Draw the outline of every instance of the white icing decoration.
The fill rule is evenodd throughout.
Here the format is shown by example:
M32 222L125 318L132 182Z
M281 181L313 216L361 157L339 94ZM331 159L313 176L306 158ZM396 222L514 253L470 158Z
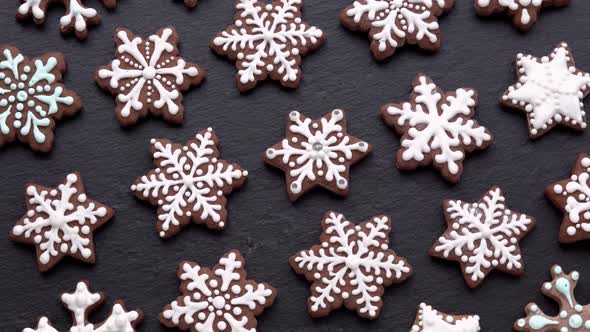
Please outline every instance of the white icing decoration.
M519 74L519 82L509 88L502 98L505 103L524 110L527 112L529 131L532 137L538 137L556 124L561 123L576 128L585 128L587 123L582 101L588 93L590 86L590 74L577 70L573 65L573 57L564 42L549 55L539 59L529 55L519 54L517 58L517 70Z
M575 236L579 231L587 233L590 233L590 188L589 184L590 176L590 157L586 157L581 158L578 167L584 170L578 174L573 174L568 182L563 186L558 184L553 187L553 193L565 196L566 203L563 208L567 214L568 218L572 225L566 228L567 234L571 237Z
M175 31L171 28L164 28L157 34L151 35L145 41L140 37L133 37L127 30L118 30L115 36L118 40L117 59L113 60L110 66L98 71L98 79L108 80L110 88L118 92L117 101L121 106L118 111L121 117L126 118L130 116L131 112L141 110L148 106L175 115L180 111L179 104L181 100L180 86L184 85L186 80L200 74L196 66L187 62L177 55L176 43L168 41ZM156 94L158 98L150 98Z
M235 187L237 181L247 176L248 172L233 164L229 164L222 160L217 159L218 153L213 136L213 130L209 128L199 133L185 146L153 139L151 143L155 151L153 155L156 164L156 168L140 178L131 186L131 190L141 197L146 199L164 196L163 201L158 202L158 224L161 229L160 236L167 237L176 234L181 226L187 223L191 217L196 221L211 221L219 228L223 228L226 221L221 219L225 211L225 199L220 189ZM189 211L185 213L184 208L190 207Z
M6 47L0 57L0 135L10 137L14 134L11 130L16 130L19 135L26 137L31 136L37 144L44 144L50 131L50 127L53 122L52 118L61 108L73 105L75 99L60 85L55 85L56 78L53 72L58 64L58 59L54 57L48 57L44 64L39 58L32 62L27 61L23 55L19 53L15 55ZM34 69L28 64L34 63Z
M445 259L452 255L461 261L461 265L466 277L474 284L479 284L491 270L500 267L508 271L518 271L522 269L523 262L518 241L531 230L534 225L533 220L526 215L514 212L505 207L505 198L499 188L491 188L479 203L469 203L458 200L450 200L445 205L449 228L445 234L439 238L433 247L434 252L441 254Z
M407 126L401 141L401 158L405 161L423 162L426 154L436 151L433 160L435 164L447 169L450 174L458 175L461 170L462 160L466 157L461 145L483 147L492 138L487 129L471 118L476 103L475 96L476 92L471 89L457 89L454 96L448 96L444 101L441 90L425 76L418 76L419 84L415 85L413 101L416 106L409 102L398 105L391 105L386 108L386 116L392 116L399 127Z
M303 116L298 112L294 111L289 114L288 137L294 135L295 140L284 139L279 143L280 147L269 148L266 152L266 157L270 160L277 159L288 168L288 192L295 194L301 194L304 181L316 182L323 179L329 183L334 183L339 189L344 190L348 188L348 173L353 154L360 154L364 156L369 149L369 144L347 134L343 126L345 113L341 110L336 110L321 118L319 123ZM351 140L357 141L351 144Z
M389 217L383 216L374 217L369 221L357 226L346 220L342 214L329 212L322 224L324 231L322 237L326 239L322 244L300 252L294 256L294 263L298 269L308 275L313 276L309 304L310 310L314 312L326 310L336 301L336 297L340 297L346 302L350 301L351 305L358 306L357 312L368 317L376 317L382 304L379 294L383 294L383 285L401 281L408 277L411 272L411 267L406 261L389 248L389 234L391 230ZM343 293L343 289L351 289L350 294Z
M135 332L134 326L140 318L141 314L139 311L132 311L126 312L123 306L118 303L114 305L110 314L106 320L99 324L93 324L87 322L89 311L103 299L101 293L90 293L88 286L85 282L78 282L76 289L73 293L66 293L62 294L61 299L68 309L73 314L74 324L69 330L71 332ZM30 328L25 328L22 332L57 332L59 331L52 327L47 317L40 318L36 329Z
M539 11L544 2L550 4L555 0L497 0L496 2L500 7L508 9L513 12L515 12L521 24L528 25L531 21L531 16ZM480 7L485 8L489 7L491 4L491 0L475 0L477 5Z
M458 319L451 315L440 313L425 303L421 303L418 313L417 322L412 328L410 332L476 332L480 331L479 316L473 315L462 317Z
M300 57L305 51L319 46L323 33L320 29L314 26L310 26L301 20L300 6L303 0L280 0L267 5L260 1L252 0L238 0L236 4L236 22L213 40L213 44L225 51L236 52L239 83L245 85L255 82L258 78L269 74L280 78L281 82L295 82L300 78L301 72L299 65ZM272 64L265 68L265 61L268 57L272 59Z
M262 309L270 305L276 295L276 291L265 284L249 280L245 280L244 259L235 252L231 251L219 260L219 264L212 269L203 268L196 263L182 263L180 267L180 279L187 284L187 290L181 289L183 294L163 309L162 317L175 326L187 324L193 331L208 332L226 331L231 332L255 332L257 328L247 328L253 325L254 312L260 313Z

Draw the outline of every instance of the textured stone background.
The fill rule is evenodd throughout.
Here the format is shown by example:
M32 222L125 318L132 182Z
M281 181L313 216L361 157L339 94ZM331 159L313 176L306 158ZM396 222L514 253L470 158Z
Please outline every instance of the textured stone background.
M165 331L156 318L163 306L177 296L176 262L187 258L210 266L230 248L239 248L246 257L249 277L270 283L279 289L278 301L259 320L260 331L409 331L418 305L423 300L447 312L480 314L484 331L508 331L530 300L538 301L549 314L557 310L553 303L543 298L538 289L548 278L551 264L560 262L566 270L579 269L583 277L576 293L582 303L590 302L590 266L587 262L589 244L558 245L557 238L561 214L543 197L543 189L549 182L567 177L578 152L590 151L590 130L582 133L556 129L535 143L528 140L524 115L503 111L496 102L506 87L514 82L513 61L519 51L545 56L562 39L572 46L578 67L590 71L590 1L574 0L569 8L546 11L530 34L520 34L506 19L477 19L470 0L459 0L454 10L441 20L444 47L436 55L425 54L409 46L384 64L377 64L369 54L367 36L346 31L339 23L338 13L349 1L305 0L304 18L326 31L328 43L303 61L304 79L298 91L285 91L273 83L263 83L250 94L240 96L235 86L233 65L209 52L208 40L232 21L233 1L202 0L195 11L189 11L177 0L122 0L114 12L106 13L97 1L85 1L103 12L103 24L91 30L87 43L60 36L57 25L62 9L52 9L44 27L17 23L14 16L19 1L0 1L0 42L16 46L32 57L47 51L65 52L69 68L64 81L83 98L84 112L58 124L56 144L51 154L39 155L18 143L0 149L0 233L6 235L24 212L24 185L27 180L54 186L70 171L77 170L83 175L90 197L114 206L117 216L96 235L97 265L90 266L67 259L47 274L38 273L33 248L12 243L7 236L0 240L1 331L15 331L34 324L39 316L48 315L59 330L69 328L70 318L58 298L60 292L72 290L78 280L85 278L108 295L107 304L91 316L93 322L101 321L116 297L125 298L130 308L141 307L145 313L142 331ZM288 265L289 255L318 242L323 214L330 209L344 213L351 220L359 222L379 213L393 217L392 246L415 267L415 275L405 284L387 289L381 318L371 322L343 309L324 319L312 320L305 311L309 284L294 274ZM214 233L192 225L172 239L161 241L155 231L155 209L136 200L128 189L133 180L152 166L147 144L151 137L165 137L182 143L198 130L212 125L220 138L222 157L251 171L246 186L229 197L230 224L223 233ZM412 78L422 70L447 90L467 85L480 91L480 101L475 117L496 136L491 149L468 157L462 182L450 186L431 168L402 174L393 165L399 139L379 120L378 108L386 102L407 100ZM205 83L185 96L186 116L183 126L172 126L152 117L129 129L122 130L114 118L114 98L98 89L93 80L93 71L113 58L112 30L121 25L145 36L169 23L179 30L182 55L205 68L209 74ZM492 185L502 186L512 209L534 215L538 220L537 228L522 243L527 273L522 279L493 272L479 289L468 290L457 265L429 258L426 251L445 228L439 203L446 198L476 200ZM350 196L342 199L322 190L311 192L294 204L288 202L282 173L266 167L258 156L284 135L285 116L293 108L315 118L335 108L349 109L349 132L375 145L374 154L352 169Z

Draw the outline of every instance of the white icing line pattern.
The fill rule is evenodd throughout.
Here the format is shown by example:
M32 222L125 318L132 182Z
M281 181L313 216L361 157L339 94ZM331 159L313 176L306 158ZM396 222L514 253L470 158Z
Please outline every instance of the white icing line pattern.
M17 139L30 145L33 150L48 152L53 145L55 121L65 115L72 115L80 110L80 100L74 92L66 88L61 82L66 65L62 54L56 53L49 53L39 58L30 59L26 57L17 49L13 47L0 48L0 145Z
M290 199L295 200L309 190L319 185L341 195L345 195L349 189L349 172L350 166L365 157L373 148L367 143L346 133L346 120L344 111L337 109L316 120L312 120L295 111L289 114L287 124L287 137L267 150L263 157L266 162L285 171L287 183L287 189Z
M268 75L274 80L278 81L284 86L292 88L298 87L301 79L301 57L309 51L320 47L324 40L324 34L319 28L309 25L302 20L301 15L302 0L278 0L268 4L261 1L251 0L237 0L235 19L234 23L218 34L211 42L211 48L220 55L226 56L236 63L237 72L236 77L239 90L246 91L255 87L257 81L266 79Z
M528 55L518 54L516 65L518 83L509 87L502 97L501 102L505 106L521 110L526 112L530 138L538 138L558 124L564 125L579 130L587 128L586 114L583 108L583 100L590 92L590 74L576 68L571 51L566 43L561 43L550 55L539 58Z
M357 312L361 317L374 319L379 316L383 303L381 297L385 288L393 283L400 283L406 280L412 273L412 268L406 260L395 253L389 246L389 237L391 230L391 220L386 216L377 216L364 223L356 225L346 220L342 213L328 212L322 222L323 231L320 238L321 244L315 245L308 250L304 250L291 257L290 263L295 272L304 275L308 281L313 282L310 288L311 294L308 300L309 314L313 317L320 317L328 315L331 311L340 308L343 304L348 308Z
M415 323L409 332L476 332L480 331L479 316L475 315L451 315L439 312L435 309L425 303L421 303L418 312Z
M141 322L143 315L142 310L126 311L122 300L117 300L113 306L111 312L105 321L95 324L90 323L88 320L89 313L104 302L104 295L101 293L92 293L89 289L89 283L85 281L79 281L76 287L76 290L72 293L65 293L61 295L61 300L72 314L74 321L69 331L74 332L136 332L135 326ZM47 317L41 317L38 322L37 328L25 328L22 332L59 332L51 324Z
M114 213L112 209L105 205L90 199L86 196L82 180L78 172L67 175L65 182L54 188L48 188L33 184L26 187L26 204L27 212L16 224L12 229L10 236L14 241L35 245L37 249L38 266L41 271L47 271L60 261L65 256L70 256L88 263L94 263L95 259L93 236L93 232L109 220Z
M489 16L499 12L507 11L509 16L512 16L514 25L524 31L529 31L538 19L541 9L545 7L556 7L568 5L569 0L474 0L476 12L482 16Z
M576 270L567 275L559 265L554 265L551 270L552 281L543 283L541 291L544 295L554 300L560 306L559 314L555 316L549 316L544 313L536 303L530 303L525 308L526 317L517 320L514 324L514 330L524 332L563 332L588 331L590 328L590 305L580 305L577 301L574 293L580 274Z
M139 199L147 200L153 205L158 205L157 231L161 237L167 238L176 234L192 220L198 224L205 223L208 228L220 230L226 226L227 219L226 200L225 196L243 184L248 173L236 164L231 164L219 158L218 141L212 128L198 132L186 145L177 144L164 139L152 139L150 151L153 156L155 168L145 175L138 178L130 188Z
M177 36L176 30L172 27L164 27L155 34L144 40L125 29L119 29L115 32L116 50L116 59L109 64L98 69L96 76L97 83L104 89L115 95L117 100L116 113L118 119L124 125L134 124L149 112L162 116L168 121L180 124L183 120L184 108L182 102L182 92L187 91L191 86L198 85L205 76L205 72L195 64L186 62L183 58L178 55Z
M448 228L444 234L434 243L430 251L431 256L459 262L467 284L472 288L477 287L491 271L495 269L515 275L521 275L524 271L524 265L519 244L520 240L532 230L535 224L535 218L509 210L506 206L505 198L499 188L495 187L487 192L479 202L473 203L464 202L459 200L448 200L444 202L443 207Z
M427 75L419 74L413 83L413 91L411 95L411 101L400 104L387 104L382 107L381 113L385 123L394 128L401 137L401 146L397 154L397 166L402 169L412 169L432 163L442 174L446 179L452 182L459 182L463 169L463 161L467 152L485 149L492 143L492 136L488 129L482 126L476 121L472 119L477 102L477 92L470 88L460 88L454 92L444 93Z
M17 18L22 19L27 19L32 18L36 24L41 24L45 23L47 8L50 2L61 2L65 8L66 12L60 19L60 29L62 33L67 33L74 31L79 40L87 39L88 33L88 26L100 23L100 16L95 9L84 6L82 0L60 0L56 1L48 0L21 0L22 3L17 10ZM108 8L114 8L118 0L102 0L102 3Z
M178 277L182 282L180 288L182 295L164 308L160 316L161 323L169 327L176 327L182 330L205 332L255 332L257 324L255 316L261 315L264 310L272 305L277 295L277 290L266 283L259 283L246 279L245 261L238 250L232 250L223 256L212 269L200 266L198 263L185 261L179 264Z
M450 10L454 5L455 0L360 0L345 8L341 14L341 20L346 27L354 31L368 31L371 39L370 49L377 60L383 60L393 55L397 48L401 47L406 43L415 44L424 49L435 50L440 47L440 29L437 17Z

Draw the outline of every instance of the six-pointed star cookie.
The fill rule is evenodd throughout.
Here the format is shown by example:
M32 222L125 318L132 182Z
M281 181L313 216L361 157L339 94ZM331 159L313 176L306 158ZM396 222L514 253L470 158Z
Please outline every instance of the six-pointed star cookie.
M244 259L238 250L232 250L224 255L212 269L200 266L197 262L184 261L179 264L178 277L181 281L180 290L182 294L174 301L165 307L160 316L160 322L169 327L177 327L182 330L187 330L203 332L256 332L257 323L256 316L260 315L264 310L272 305L277 295L277 290L268 284L247 279Z
M400 104L387 104L382 107L381 112L382 117L386 124L394 128L401 137L401 147L397 153L397 167L406 170L412 170L432 163L441 173L445 179L454 183L459 181L463 170L463 161L467 152L485 149L492 143L492 136L488 129L482 126L476 121L472 119L477 103L477 92L470 88L460 88L453 92L445 92L436 86L434 82L427 76L419 73L413 83L411 101Z
M559 241L563 243L570 243L582 240L590 239L590 156L586 154L580 154L576 161L569 178L555 183L548 186L545 191L546 195L553 203L557 207L561 209L564 213L564 217L562 221L560 230Z
M530 137L534 139L541 136L559 123L575 129L583 129L587 127L585 111L583 109L583 100L590 92L590 74L576 68L572 53L566 43L560 43L549 56L545 56L539 59L530 55L518 54L516 63L517 83L509 88L501 98L501 103L506 106L526 112Z
M287 123L287 137L265 151L263 159L272 166L279 168L285 172L289 198L294 201L306 192L317 186L321 186L337 194L346 195L349 190L349 174L350 166L365 157L372 149L371 145L351 135L346 132L346 120L344 111L337 109L314 121L295 111L289 113Z
M496 269L514 275L522 275L525 271L519 243L533 228L535 224L535 219L527 215L511 211L506 206L505 199L499 187L492 187L477 203L470 203L459 200L446 200L443 204L444 213L448 228L444 234L435 242L430 251L431 256L459 262L466 282L472 288L477 287L492 270Z
M475 315L451 315L440 312L425 303L421 303L413 326L412 327L410 332L476 332L480 331L479 316Z
M513 17L513 24L520 29L524 31L530 30L537 20L543 7L559 7L569 4L569 0L474 0L476 13L481 16L489 16L497 13L506 11L508 15Z
M243 92L254 88L258 81L265 80L267 76L278 81L285 87L295 88L299 86L302 76L300 67L303 56L310 51L319 48L325 40L323 32L319 28L309 25L302 20L301 15L302 0L277 0L268 4L261 1L251 0L236 0L235 22L220 33L211 41L210 46L217 54L226 56L235 63L237 70L236 78L239 90Z
M412 273L412 268L405 259L397 255L389 246L389 237L391 230L391 220L386 216L376 216L361 224L355 225L345 219L344 215L333 212L327 212L322 224L323 231L320 237L320 244L299 252L290 258L290 264L296 273L304 275L307 280L311 282L311 295L308 300L308 311L311 317L322 317L339 308L344 304L348 309L356 311L361 317L376 319L380 314L383 304L381 297L384 292L384 288L394 283L400 283L406 280Z
M186 91L192 86L199 85L206 75L204 70L192 63L187 62L178 55L178 36L176 30L169 26L161 29L155 34L144 40L125 29L120 28L115 31L116 57L109 65L103 66L97 70L95 78L98 85L116 96L116 115L121 125L129 125L134 124L149 113L160 116L171 123L182 123L184 115L183 97L182 93Z
M115 214L110 207L90 199L86 196L82 180L78 172L67 175L65 182L54 188L47 188L33 183L26 186L26 203L27 213L16 223L9 235L12 240L36 246L38 266L41 271L47 271L60 261L64 256L71 256L88 263L95 263L93 232L109 220Z
M185 145L177 144L165 139L151 139L150 152L153 156L155 168L146 175L137 178L131 188L139 199L146 200L158 207L157 229L160 236L164 238L170 237L176 234L192 220L196 224L205 223L208 228L219 230L226 226L227 219L226 200L225 196L235 189L241 187L248 173L236 164L231 164L219 158L218 140L212 129L208 128L199 132Z
M369 32L371 41L370 48L373 55L377 60L383 60L393 55L397 49L406 43L418 45L421 49L434 50L440 49L440 29L438 21L438 17L454 8L455 0L360 0L347 7L341 12L340 19L344 26L353 31Z

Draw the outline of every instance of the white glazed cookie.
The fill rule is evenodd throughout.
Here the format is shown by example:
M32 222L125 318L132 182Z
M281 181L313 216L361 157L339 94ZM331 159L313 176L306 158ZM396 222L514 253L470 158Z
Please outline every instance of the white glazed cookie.
M537 20L543 7L557 7L569 5L569 0L474 0L475 8L477 14L483 16L489 16L501 12L507 12L509 16L513 16L513 24L520 29L524 31L530 30Z
M415 322L410 331L411 332L476 332L480 331L479 316L475 315L451 315L440 312L425 303L421 303L419 307Z
M104 301L104 295L101 293L92 293L89 289L89 282L85 281L79 281L76 287L76 290L72 293L65 293L61 295L61 299L71 313L74 320L72 327L68 330L71 332L136 332L135 326L141 322L143 318L143 314L141 310L126 311L122 300L117 300L114 305L107 319L100 323L94 324L89 322L88 318L92 310L100 306ZM51 324L47 317L41 317L38 322L37 328L25 328L22 332L58 332Z
M312 50L319 48L325 40L324 33L317 27L311 26L302 20L301 9L303 0L277 0L267 4L262 1L250 0L236 0L234 23L221 32L211 41L210 46L217 54L225 56L234 61L237 70L236 77L239 91L244 92L255 87L258 81L265 80L269 75L271 79L279 81L284 87L295 88L299 86L302 77L301 68L302 56Z

